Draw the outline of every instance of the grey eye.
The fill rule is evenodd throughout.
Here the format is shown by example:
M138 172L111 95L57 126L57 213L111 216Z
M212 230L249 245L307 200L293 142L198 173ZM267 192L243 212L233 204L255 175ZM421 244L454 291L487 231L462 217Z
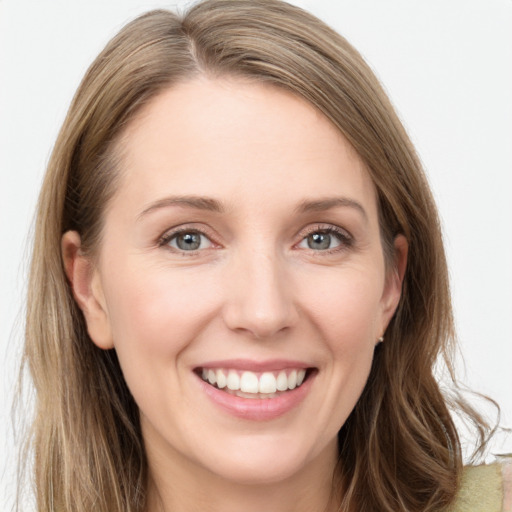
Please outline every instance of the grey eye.
M172 247L178 249L182 251L193 251L204 248L210 247L211 243L206 236L198 232L192 231L187 231L175 235L170 239L169 244Z
M306 236L300 243L299 247L304 248L320 251L331 249L335 248L341 245L341 241L339 237L335 234L327 232L317 231Z
M330 248L331 240L331 235L323 233L313 233L307 237L307 243L309 248L311 249L324 250Z

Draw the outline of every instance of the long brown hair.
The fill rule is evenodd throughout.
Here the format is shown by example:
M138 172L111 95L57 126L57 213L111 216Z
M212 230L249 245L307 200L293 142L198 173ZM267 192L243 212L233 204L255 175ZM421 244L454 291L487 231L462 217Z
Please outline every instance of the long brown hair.
M346 510L383 511L440 511L454 499L462 467L460 442L449 410L449 400L442 394L433 373L435 362L444 357L450 373L454 334L447 268L437 210L415 150L380 84L360 55L346 40L310 14L278 0L208 0L191 8L182 18L165 10L152 11L134 20L112 39L88 70L76 94L54 148L39 201L28 297L25 357L36 392L36 408L30 445L36 458L33 469L38 512L142 512L146 504L147 467L136 405L128 390L114 350L103 351L92 344L64 273L60 247L61 236L68 230L79 231L84 249L93 252L101 240L102 213L115 190L119 169L116 143L134 114L164 89L196 75L244 77L281 87L306 99L327 117L351 143L366 164L377 191L384 249L388 251L396 234L405 234L410 248L400 305L386 332L386 342L377 348L368 383L357 405L339 433L339 462L333 485ZM460 400L450 404L464 410L479 429L482 442L486 425L469 406Z

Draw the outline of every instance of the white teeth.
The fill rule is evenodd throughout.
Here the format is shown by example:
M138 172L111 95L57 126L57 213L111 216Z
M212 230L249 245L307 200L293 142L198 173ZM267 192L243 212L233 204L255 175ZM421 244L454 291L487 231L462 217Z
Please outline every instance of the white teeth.
M213 385L214 384L216 383L216 373L215 371L210 369L208 372L208 382Z
M220 389L228 388L227 390L235 392L239 396L246 397L245 394L260 395L252 398L267 398L274 397L276 392L281 392L294 389L302 384L306 375L306 369L292 370L287 371L283 370L276 374L272 372L265 372L259 374L249 371L240 372L236 370L214 369L202 369L201 373L203 380L208 382L212 385L216 385Z
M288 377L288 388L290 389L294 389L297 385L297 371L295 370L293 370Z
M284 391L288 389L288 379L285 372L281 371L278 376L276 386L278 391Z
M240 391L236 391L234 394L239 397L243 398L258 399L259 397L259 395L253 393Z
M259 380L259 393L269 394L270 393L275 393L277 389L277 384L276 379L273 374L269 372L264 372L261 376Z
M240 391L248 393L258 393L259 389L259 383L257 375L249 371L245 371L242 375L240 381Z
M232 390L239 390L240 388L240 378L237 372L233 370L230 370L228 374L227 381L227 387Z
M216 375L217 382L217 386L221 389L225 388L227 385L227 379L225 373L221 370L217 370Z
M235 396L241 397L242 398L259 399L263 399L274 398L277 396L275 393L267 394L261 394L245 393L241 391L233 391L228 389L226 392Z

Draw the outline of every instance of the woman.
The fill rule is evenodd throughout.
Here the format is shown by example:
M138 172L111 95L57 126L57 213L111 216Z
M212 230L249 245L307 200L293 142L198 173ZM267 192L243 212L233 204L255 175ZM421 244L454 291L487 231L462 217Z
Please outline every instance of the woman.
M449 369L453 330L445 259L435 205L411 144L373 73L349 44L312 16L278 1L213 1L194 6L183 18L158 10L133 21L113 39L92 65L78 91L58 139L41 194L29 293L26 357L37 392L37 414L34 424L35 481L39 510L107 511L226 510L442 510L454 503L462 476L460 442L448 408L456 404L479 426L483 448L486 426L466 403L444 397L431 371L439 356L446 357Z

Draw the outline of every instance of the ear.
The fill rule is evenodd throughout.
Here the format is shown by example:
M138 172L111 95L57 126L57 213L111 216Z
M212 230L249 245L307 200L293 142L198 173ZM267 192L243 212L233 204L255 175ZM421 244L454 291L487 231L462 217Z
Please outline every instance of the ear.
M65 272L71 286L74 298L84 315L89 335L94 343L101 349L110 349L114 347L109 317L99 272L89 257L85 255L81 249L81 242L80 235L75 231L68 231L61 238L61 248Z
M404 235L397 235L394 240L394 251L393 260L387 272L385 288L382 299L383 313L382 318L381 335L383 335L397 308L399 303L402 291L402 286L407 265L408 249L408 242Z

